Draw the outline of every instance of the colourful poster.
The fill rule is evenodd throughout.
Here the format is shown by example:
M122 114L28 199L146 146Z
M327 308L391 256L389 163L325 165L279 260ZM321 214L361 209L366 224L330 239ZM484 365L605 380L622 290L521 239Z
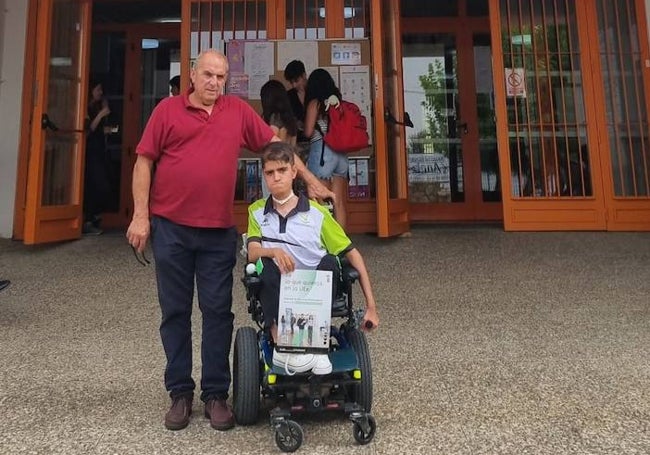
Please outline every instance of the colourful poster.
M226 92L228 94L242 97L246 98L248 96L249 84L249 77L247 74L239 73L231 73L228 78Z

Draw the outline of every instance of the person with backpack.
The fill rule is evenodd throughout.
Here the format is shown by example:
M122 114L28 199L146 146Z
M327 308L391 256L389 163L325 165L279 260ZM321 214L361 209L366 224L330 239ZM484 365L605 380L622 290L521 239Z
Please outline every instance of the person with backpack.
M311 72L307 82L305 101L306 109L304 129L304 135L310 138L310 148L307 166L310 171L317 177L335 194L334 207L334 216L337 222L345 229L346 225L346 212L348 169L348 160L346 155L332 150L323 140L328 128L328 117L327 110L333 95L338 100L342 100L341 93L330 74L326 70L318 68Z

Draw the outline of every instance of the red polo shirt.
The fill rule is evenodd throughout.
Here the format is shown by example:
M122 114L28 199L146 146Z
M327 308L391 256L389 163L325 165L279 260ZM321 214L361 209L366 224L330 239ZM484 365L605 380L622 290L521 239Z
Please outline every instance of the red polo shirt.
M191 89L181 96L165 98L155 108L146 126L135 153L152 159L156 164L150 196L150 213L186 226L223 228L233 226L233 206L239 153L241 146L257 152L274 137L272 130L248 104L236 97L222 95L218 97L211 114L202 109L193 107L188 99Z

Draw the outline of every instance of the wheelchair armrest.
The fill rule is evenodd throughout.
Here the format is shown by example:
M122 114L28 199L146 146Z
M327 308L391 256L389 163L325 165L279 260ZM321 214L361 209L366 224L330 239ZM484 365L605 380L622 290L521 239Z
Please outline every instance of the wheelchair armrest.
M344 255L339 255L339 261L341 265L341 273L342 271L341 277L343 281L349 283L353 283L359 279L359 272L352 266L348 260Z
M351 283L353 283L357 280L358 280L360 275L359 274L358 270L350 265L347 265L347 266L343 268L343 279Z
M348 260L348 258L343 255L339 255L339 261L341 264L341 279L346 282L353 283L359 279L359 271L353 267Z
M257 274L251 275L246 274L242 279L242 282L246 289L247 299L250 299L252 297L256 297L259 293L261 285L261 278Z

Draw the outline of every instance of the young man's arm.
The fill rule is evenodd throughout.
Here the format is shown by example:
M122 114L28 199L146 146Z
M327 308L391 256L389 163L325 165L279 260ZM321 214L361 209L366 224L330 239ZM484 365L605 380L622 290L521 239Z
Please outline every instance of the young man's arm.
M359 283L365 298L366 304L366 310L362 321L361 322L361 329L364 330L375 328L379 325L379 320L375 301L370 282L370 278L363 259L357 248L353 248L345 254L350 263L359 273ZM366 327L367 322L372 323L371 327Z

